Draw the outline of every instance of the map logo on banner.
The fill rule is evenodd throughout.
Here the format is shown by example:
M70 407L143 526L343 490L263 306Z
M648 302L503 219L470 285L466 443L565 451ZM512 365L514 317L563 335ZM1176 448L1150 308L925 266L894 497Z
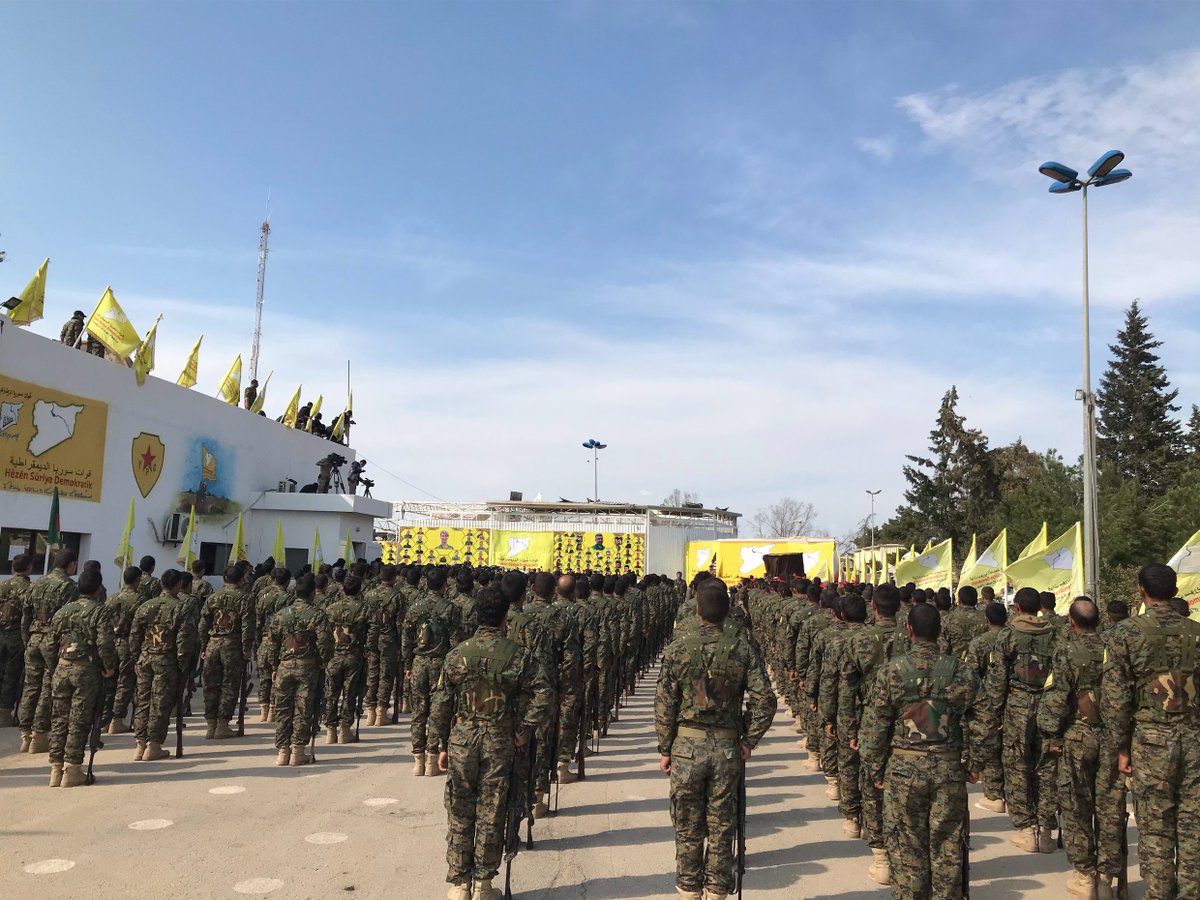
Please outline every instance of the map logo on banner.
M493 531L490 536L491 542L491 564L498 567L507 568L548 570L552 567L554 548L554 532L531 532Z

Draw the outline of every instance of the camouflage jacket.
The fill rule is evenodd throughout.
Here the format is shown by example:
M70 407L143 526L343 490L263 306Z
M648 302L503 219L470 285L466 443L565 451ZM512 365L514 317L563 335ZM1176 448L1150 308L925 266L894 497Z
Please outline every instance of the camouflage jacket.
M753 749L770 727L778 706L762 657L750 644L722 631L720 626L703 623L695 634L676 639L664 650L655 697L655 724L660 755L669 755L680 725L705 726L731 729L740 734L740 742Z
M942 617L941 631L938 642L939 650L964 660L971 641L987 630L987 622L982 611L975 607L956 605Z
M1099 710L1099 695L1105 652L1104 640L1096 633L1072 634L1070 638L1059 642L1037 715L1037 723L1040 730L1052 739L1058 739L1077 725L1083 728L1098 728L1102 726Z
M893 748L936 752L958 759L966 743L962 720L974 701L979 688L978 680L958 658L940 653L933 641L917 641L909 653L888 662L881 670L863 715L859 733L860 752L864 768L874 783L881 783Z
M533 625L537 641L549 645L542 652L549 665L547 673L556 689L561 692L578 683L582 676L581 642L577 622L573 616L536 596L531 601L526 603L524 609L526 613L537 620Z
M158 596L162 593L161 580L149 573L144 573L139 582L137 593L140 601L144 601Z
M979 742L999 732L1008 703L1029 707L1040 697L1051 670L1058 634L1053 625L1045 619L1018 612L1013 616L1010 626L998 632L989 655L988 667L975 716L975 723L980 729Z
M411 670L414 658L420 656L442 659L452 646L451 639L460 627L458 607L447 597L427 590L409 607L405 616L402 632L402 654L405 670Z
M964 660L968 667L980 679L981 685L984 683L993 646L1002 628L994 629L990 628L972 640L968 647Z
M23 639L27 644L30 634L47 632L54 615L65 605L79 598L78 586L61 568L55 568L46 576L33 582L26 596L21 625Z
M135 614L143 600L140 583L137 588L127 586L123 587L116 595L110 597L105 601L110 610L114 634L119 639L128 639Z
M276 614L270 625L264 642L267 647L267 659L271 669L277 670L281 662L296 660L325 664L333 657L334 643L328 619L324 611L306 600L298 598L294 603Z
M572 598L567 600L557 596L552 607L573 618L580 641L581 677L589 680L597 667L597 647L599 640L599 631L595 611L590 605Z
M63 605L55 614L46 632L53 646L57 646L58 659L94 665L103 671L116 672L119 664L111 621L111 612L96 598L78 598Z
M346 596L330 604L325 611L332 633L335 652L345 653L352 652L360 652L366 647L369 624L369 609L359 598Z
M162 593L139 605L134 615L129 636L130 656L137 661L143 653L173 659L181 668L187 659L195 654L199 647L195 623L188 614L188 609L181 596Z
M803 675L805 692L816 703L819 697L821 688L821 676L824 664L824 659L826 651L831 639L839 639L843 636L846 626L840 619L830 618L828 626L815 632L812 639L807 669Z
M447 654L440 679L431 704L429 728L443 746L455 743L452 733L464 740L477 731L523 736L527 739L538 729L550 722L553 692L544 672L527 650L505 636L499 627L480 626L473 637L455 647Z
M191 595L201 606L214 591L211 585L202 578L193 580Z
M839 737L846 741L856 740L864 708L871 696L879 671L891 659L895 633L895 619L881 617L871 624L853 630L847 635L844 649L841 655L838 681L837 724Z
M254 612L247 593L239 588L227 584L206 599L199 622L199 638L202 649L206 647L211 639L231 639L240 640L244 654L248 655L252 652L255 627Z
M819 677L818 708L820 719L823 723L836 726L839 720L840 708L847 700L840 692L840 676L850 641L863 630L863 625L856 623L840 623L827 632Z
M0 584L0 632L7 632L18 633L21 628L22 613L31 587L30 579L23 575L16 575Z
M793 669L802 680L807 678L813 644L818 633L832 624L833 620L830 611L824 608L814 607L814 611L802 624L798 632L794 652Z
M407 610L407 595L402 586L396 583L388 585L381 582L365 594L364 599L368 609L369 627L367 646L373 652L380 652L381 648L385 650L399 649L402 643L401 633Z

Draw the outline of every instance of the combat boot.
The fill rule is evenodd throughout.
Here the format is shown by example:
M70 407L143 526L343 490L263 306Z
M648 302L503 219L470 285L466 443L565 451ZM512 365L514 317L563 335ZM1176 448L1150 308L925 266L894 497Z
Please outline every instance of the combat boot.
M560 763L557 768L558 783L561 785L572 784L578 781L578 776L570 771L568 763Z
M375 726L386 726L391 724L390 712L387 705L381 705L376 708Z
M14 721L11 708L6 708L0 707L0 728L7 727L11 727L14 725Z
M63 775L61 786L66 788L83 785L85 784L85 775L81 764L64 764Z
M137 761L142 761L145 756L147 746L147 742L139 739L136 743L136 750L134 760Z
M1006 805L1003 798L990 799L985 797L976 804L978 808L989 811L1000 813L1006 812Z
M163 748L160 742L151 741L147 743L143 759L147 761L152 761L170 758L171 754Z
M423 753L416 753L414 756L413 776L423 776L425 773L425 758Z
M260 723L268 723L270 720L270 709L268 705L264 705L261 709L260 714Z
M118 717L114 716L108 727L107 734L112 735L117 735L127 733L131 730L126 724L123 718Z
M801 750L806 750L807 746L807 742L805 737L802 735L796 742L797 747Z
M63 763L52 763L49 781L49 787L60 787L63 777Z
M31 732L27 730L21 730L20 747L18 752L23 753L28 753L32 740Z
M313 763L313 759L306 751L306 745L293 745L291 751L290 766L295 767Z
M1034 853L1039 852L1039 843L1036 831L1033 827L1028 827L1020 829L1012 839L1012 844L1019 849L1026 852Z
M503 896L502 892L493 887L490 878L474 880L472 899L475 900L500 900Z
M836 779L827 775L826 778L828 785L825 792L826 798L831 801L840 801L840 790Z
M1076 870L1072 872L1066 883L1065 888L1068 893L1083 900L1096 900L1097 895L1095 873L1087 873Z
M703 900L702 893L699 891L687 891L677 886L676 890L678 895L681 900Z
M338 730L337 726L329 725L326 730L325 744L330 745L334 745L338 744Z
M872 848L871 852L873 857L871 866L867 870L868 877L879 884L886 885L890 884L890 863L885 849L880 849Z
M452 885L447 894L447 900L471 900L470 884L463 884L461 885Z
M811 749L807 749L807 754L806 759L802 762L802 766L810 771L815 773L820 771L820 764L816 754L813 753Z
M218 722L215 729L214 738L218 740L228 739L236 737L236 733L229 726L228 722Z
M541 792L535 792L535 802L532 808L531 815L535 821L543 819L547 817L549 811L545 801L545 795Z
M377 715L377 708L373 706L368 706L366 712L367 718L366 725L370 727L376 725Z
M703 894L703 900L727 900L728 896L728 893L710 891L706 888Z
M425 772L426 776L436 776L444 774L439 770L438 763L438 753L426 753L426 765Z
M217 724L216 720L206 720L207 730L205 736L206 741L215 739Z
M291 752L289 747L278 748L275 766L288 766L290 763Z
M843 831L846 836L853 839L857 839L861 837L861 828L856 818L845 818L843 825Z
M1057 848L1055 839L1051 828L1045 827L1038 830L1038 852L1046 854L1053 854Z
M1096 900L1114 900L1115 894L1112 877L1100 875L1097 879L1096 886Z
M341 744L347 744L354 743L358 740L353 733L352 727L348 724L344 724L339 727L338 742Z
M28 752L32 754L48 753L49 747L48 735L43 732L38 732L34 731L31 736L31 741Z

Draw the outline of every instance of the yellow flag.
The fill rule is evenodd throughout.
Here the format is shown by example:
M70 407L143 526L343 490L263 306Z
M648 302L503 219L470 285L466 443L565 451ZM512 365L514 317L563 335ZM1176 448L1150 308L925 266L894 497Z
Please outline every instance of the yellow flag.
M230 552L230 564L248 559L248 555L245 548L245 543L243 521L243 516L240 512L238 516L233 545Z
M288 405L282 418L282 422L285 426L294 428L296 424L299 408L302 385L297 388L295 393Z
M889 564L888 560L889 554L886 549L881 551L882 555L880 570L878 575L879 579L877 584L881 585L889 582Z
M133 362L134 373L139 386L144 384L148 373L155 367L155 349L157 325L163 316L159 315L151 329L136 351Z
M922 554L928 553L934 546L932 538L931 538L922 552Z
M286 553L282 521L280 517L277 521L277 533L272 554L277 567L284 567L286 560Z
M43 318L46 278L49 259L47 258L41 265L34 276L18 296L20 304L9 311L9 317L14 324L21 325L28 325Z
M319 527L314 527L313 547L310 556L310 562L314 574L318 574L320 566L324 563L324 559L319 532Z
M127 359L141 342L138 332L119 305L109 286L85 324L85 331L121 359Z
M915 544L910 544L910 549L904 557L904 560L907 561L915 560L918 554L915 549Z
M1006 574L1017 588L1030 587L1042 592L1055 593L1057 611L1065 615L1073 599L1084 592L1083 557L1080 526L1077 522L1061 536L1029 556L1019 559L1007 567Z
M342 556L346 563L348 565L356 561L350 534L347 532Z
M901 562L896 566L895 581L899 586L912 582L918 588L929 590L937 590L944 587L953 590L952 570L953 565L952 540L948 539L922 553L914 560Z
M242 358L239 354L223 379L218 390L218 397L231 405L237 406L240 400L241 392Z
M972 551L963 565L959 583L960 588L968 584L978 590L986 586L991 586L998 596L1002 596L1006 590L1007 578L1004 571L1008 564L1007 557L1007 530L1003 529L994 541L979 556L975 557L975 542L973 536Z
M131 535L134 525L135 510L133 498L131 496L127 520L122 537L118 545L117 552L114 562L122 571L132 565L134 553L130 543Z
M305 430L312 433L314 420L321 408L323 400L323 395L319 395L318 399L314 404L310 412L306 425Z
M198 369L198 360L203 334L198 339L190 353L183 370L177 380L177 384L186 388L191 388L197 383Z
M196 515L195 507L193 503L190 513L186 532L177 557L177 563L189 571L192 563L197 557L194 549L195 539Z
M268 375L266 379L259 389L255 399L252 404L250 412L257 414L262 411L265 401L267 386L273 374L273 369Z
M1187 600L1191 611L1191 617L1200 621L1200 530L1196 534L1192 535L1168 563L1177 572L1177 595Z
M1048 533L1048 524L1044 522L1040 532L1021 552L1016 559L1021 560L1041 551L1047 547Z

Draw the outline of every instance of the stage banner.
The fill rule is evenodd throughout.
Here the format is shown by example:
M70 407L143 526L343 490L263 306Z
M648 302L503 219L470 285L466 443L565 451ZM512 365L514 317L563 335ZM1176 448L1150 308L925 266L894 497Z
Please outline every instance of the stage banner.
M394 558L390 561L394 564L446 565L461 565L484 566L488 565L491 532L484 529L470 529L426 526L401 527L398 541L394 546ZM385 554L384 561L389 561Z
M688 543L685 562L685 577L689 586L696 574L702 571L707 571L715 575L718 571L719 565L718 561L720 541L693 541Z
M718 566L717 575L728 583L734 583L744 578L755 578L764 577L766 572L762 557L769 554L799 553L804 555L806 577L833 580L836 543L832 541L813 542L780 540L739 540L707 542L717 544ZM701 542L694 542L689 545L689 564L693 563L691 548Z
M554 537L553 569L565 572L581 573L587 571L604 574L617 574L632 571L640 575L644 570L645 536L641 534L589 532L555 532Z
M551 532L530 532L495 530L490 533L491 557L491 565L503 568L551 570L553 562L555 533Z

